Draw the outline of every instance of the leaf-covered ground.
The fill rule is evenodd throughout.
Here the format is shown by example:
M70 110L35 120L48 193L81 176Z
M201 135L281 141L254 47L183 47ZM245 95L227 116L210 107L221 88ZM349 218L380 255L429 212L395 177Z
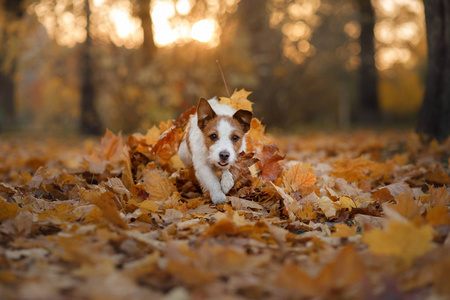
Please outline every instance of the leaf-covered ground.
M127 137L107 132L101 141L75 141L4 139L0 141L0 299L301 299L306 298L333 299L446 299L450 298L449 173L450 142L424 144L413 132L357 132L345 134L278 137L266 136L260 122L254 118L249 136L250 154L242 155L233 171L237 183L224 205L216 206L202 193L191 170L184 169L176 153L190 110L177 121L160 124L145 135L137 134Z

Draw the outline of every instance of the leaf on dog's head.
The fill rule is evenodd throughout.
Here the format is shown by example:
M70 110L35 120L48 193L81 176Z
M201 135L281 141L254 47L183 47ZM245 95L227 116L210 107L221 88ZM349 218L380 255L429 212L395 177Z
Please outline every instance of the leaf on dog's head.
M220 99L220 103L228 105L237 110L242 109L242 110L246 110L252 112L252 105L253 103L246 98L253 92L244 91L246 89L242 89L238 91L236 89L233 94L230 98L222 97Z

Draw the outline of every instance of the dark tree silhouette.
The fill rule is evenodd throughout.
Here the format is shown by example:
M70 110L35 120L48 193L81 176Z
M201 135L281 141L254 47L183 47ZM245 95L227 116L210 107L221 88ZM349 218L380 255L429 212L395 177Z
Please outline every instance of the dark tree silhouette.
M16 113L15 110L15 86L13 78L16 70L16 66L17 62L16 57L10 58L7 68L5 65L5 57L7 49L1 45L6 45L7 39L12 37L6 34L6 28L2 28L4 34L0 34L1 39L0 42L0 130L10 129L14 126ZM6 0L0 3L0 7L5 11L8 22L13 22L22 17L24 13L23 0Z
M269 18L269 14L267 10L267 0L246 0L240 2L238 14L242 31L237 34L247 34L246 38L250 40L249 50L252 61L255 66L255 70L259 80L259 84L251 98L258 103L256 110L263 111L270 111L271 113L263 117L266 124L282 124L285 119L285 113L282 102L277 101L277 92L279 89L274 71L279 63L280 64L282 57L282 33L278 30L270 27Z
M103 127L95 106L95 89L93 81L93 70L91 53L92 51L92 39L90 33L90 18L91 12L89 0L85 0L85 4L86 20L87 20L86 27L86 40L82 46L81 65L80 63L81 71L81 87L82 91L81 106L81 111L80 130L82 134L94 135L98 135L102 133Z
M136 0L137 11L137 15L141 21L141 26L143 30L144 39L142 49L144 52L144 57L147 63L152 60L156 52L156 47L154 42L152 25L152 21L150 13L150 8L151 0Z
M378 101L378 92L377 88L378 80L377 71L375 63L374 31L375 21L374 11L370 0L359 0L360 10L360 22L361 26L360 43L361 48L360 57L361 59L360 74L359 95L358 120L364 123L370 123L375 122L379 119L380 111Z
M417 131L431 138L436 138L440 140L447 138L450 134L450 1L446 0L424 0L428 53L428 69L426 81L426 87L423 104L418 119Z

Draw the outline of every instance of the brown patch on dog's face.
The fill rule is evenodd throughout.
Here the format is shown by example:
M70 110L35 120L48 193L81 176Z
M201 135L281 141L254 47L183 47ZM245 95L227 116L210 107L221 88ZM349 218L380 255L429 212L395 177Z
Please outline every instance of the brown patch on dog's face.
M217 116L212 119L206 122L204 127L199 129L203 130L205 144L208 150L216 142L219 140L218 123L220 121L221 117L217 117Z
M220 140L226 139L230 140L235 153L237 154L239 150L242 146L243 140L245 133L244 129L241 123L236 119L232 117L220 115L215 117L207 122L203 130L205 144L208 149ZM220 123L224 121L228 123L227 129L232 129L225 132L221 132Z

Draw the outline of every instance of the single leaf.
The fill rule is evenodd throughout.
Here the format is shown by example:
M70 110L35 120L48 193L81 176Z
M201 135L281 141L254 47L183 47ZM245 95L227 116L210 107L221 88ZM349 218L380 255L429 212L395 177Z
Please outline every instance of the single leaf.
M362 241L368 245L371 252L375 254L395 257L403 261L408 265L409 265L417 258L423 255L431 249L431 243L433 236L433 231L430 226L418 227L409 222L408 223L395 221L393 220L385 230L373 230L363 233Z
M228 105L237 110L241 109L249 111L252 111L252 104L254 104L247 99L247 97L253 92L248 92L243 89L239 90L239 91L236 89L230 98L222 97L220 99L220 103L223 104Z
M280 160L284 159L284 157L278 154L278 148L275 143L270 145L264 145L262 152L257 154L256 157L259 161L258 164L261 171L261 177L265 180L271 181L275 181L280 175L282 171L282 167L279 163Z
M336 215L336 209L331 199L325 196L323 197L322 197L316 202L319 207L325 215L328 218L335 217Z

